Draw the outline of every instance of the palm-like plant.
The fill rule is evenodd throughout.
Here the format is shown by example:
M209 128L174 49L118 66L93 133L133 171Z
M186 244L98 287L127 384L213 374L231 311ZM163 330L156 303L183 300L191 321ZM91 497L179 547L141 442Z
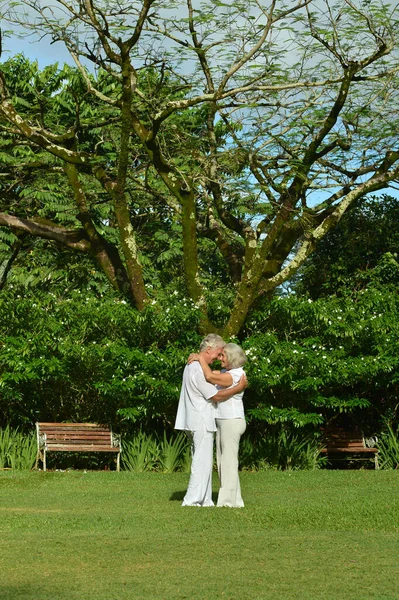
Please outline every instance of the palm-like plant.
M381 434L381 435L377 442L377 447L379 451L378 458L379 456L379 464L381 469L399 469L399 442L398 431L395 432L389 425L386 433Z

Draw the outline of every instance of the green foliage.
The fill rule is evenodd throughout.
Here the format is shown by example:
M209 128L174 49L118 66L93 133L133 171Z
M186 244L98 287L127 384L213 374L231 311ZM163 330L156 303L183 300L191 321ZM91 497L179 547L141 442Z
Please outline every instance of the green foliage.
M65 420L107 422L124 421L127 427L137 421L144 425L152 422L162 427L169 427L176 408L182 372L188 353L198 346L200 338L195 332L198 315L197 309L178 294L166 298L163 304L155 301L144 312L139 312L117 297L97 298L89 293L74 291L64 296L49 294L1 294L0 299L0 413L2 422L15 424ZM121 409L120 418L116 413Z
M124 469L127 470L141 472L154 470L159 458L159 448L153 436L140 431L139 431L132 440L123 440L122 445L122 464Z
M127 432L156 430L161 436L165 430L169 435L173 427L183 370L188 354L199 346L200 338L196 332L199 310L178 292L165 293L163 301L154 301L145 311L139 312L115 296L96 297L90 292L82 293L77 290L65 294L39 293L28 288L22 297L19 287L16 293L2 291L0 298L0 413L2 423L15 425L32 424L38 420L106 421ZM369 289L344 297L335 297L314 301L297 297L276 298L251 314L242 343L249 360L246 366L250 384L245 394L246 411L249 421L248 436L285 423L288 428L315 431L323 422L353 420L368 435L377 435L386 419L393 426L398 422L399 300L395 292Z
M309 296L313 299L332 294L345 294L355 289L359 290L372 286L380 289L384 286L396 286L399 274L397 255L399 244L399 199L388 195L379 197L368 197L359 199L344 215L341 220L319 243L315 251L297 275L293 286L297 293Z
M158 438L141 430L132 437L123 438L122 445L122 467L126 470L139 472L150 471L160 471L164 473L169 473L180 470L187 471L187 452L190 448L190 444L187 437L184 433L180 433L168 439L165 430L162 437Z
M189 440L185 433L180 432L171 439L167 439L166 432L164 432L163 437L159 440L160 452L160 463L162 472L168 473L180 470L187 472L187 451L191 452L191 445Z
M399 469L399 430L395 432L392 428L388 426L387 431L380 434L376 445L378 449L378 455L379 465L381 469Z
M110 286L104 274L96 268L94 261L88 255L71 255L67 250L57 246L50 247L43 240L37 239L24 240L17 258L7 278L7 284L9 291L16 295L24 296L28 290L30 294L46 292L68 295L72 290L85 290L99 297L104 294L110 294ZM5 259L10 252L10 247L0 249L0 259ZM0 241L2 232L0 228Z
M37 440L34 432L25 433L16 429L13 430L8 426L0 430L0 469L10 468L14 470L28 470L33 468L37 453Z
M266 427L263 431L259 430L255 435L242 437L240 448L240 466L246 470L309 470L318 469L327 464L326 458L320 454L322 446L318 435L294 432L284 425L280 427Z
M273 299L269 306L252 314L248 322L243 346L249 359L246 369L250 379L250 387L245 396L250 417L269 424L281 422L291 423L295 427L315 426L333 420L354 420L362 428L373 435L381 429L383 417L395 423L398 419L397 408L399 396L398 376L399 368L399 297L394 291L367 289L349 296L325 298L314 301L294 296Z
M6 464L8 464L9 456L9 452L11 448L12 444L12 434L8 426L4 429L0 430L0 469L6 468Z
M91 256L112 287L141 310L173 278L175 287L198 303L202 316L198 326L202 333L221 328L230 337L241 333L249 308L296 271L314 247L307 242L326 234L359 195L385 188L398 176L397 133L398 129L397 78L398 8L385 3L315 2L273 2L260 6L257 0L226 2L203 1L197 8L177 0L164 9L162 3L119 2L115 8L107 1L75 5L55 0L54 16L48 16L45 2L34 2L36 19L28 18L31 0L19 0L3 7L2 18L17 27L20 36L31 35L63 44L78 67L49 65L40 70L38 63L19 54L2 64L0 135L0 220L2 225L29 238L35 235ZM231 290L222 308L209 289L219 296ZM20 256L14 257L12 269L19 267ZM25 239L19 254L27 255ZM8 251L12 241L2 238Z

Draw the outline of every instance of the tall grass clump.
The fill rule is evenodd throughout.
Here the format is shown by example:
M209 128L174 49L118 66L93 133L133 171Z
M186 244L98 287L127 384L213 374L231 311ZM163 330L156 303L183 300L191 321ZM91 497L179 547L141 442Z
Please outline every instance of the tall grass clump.
M122 465L125 470L140 472L155 470L156 465L159 461L159 448L156 440L151 434L147 434L141 430L131 439L122 439Z
M191 447L189 440L185 434L180 432L176 436L171 438L168 440L165 431L164 435L160 442L160 462L161 470L166 473L182 470L185 470L187 459L186 449Z
M33 468L35 462L37 451L37 442L35 433L23 433L17 429L13 430L8 427L0 430L0 469L29 470Z
M377 442L379 464L381 469L399 469L399 440L398 431L394 432L392 428L388 426L387 432L381 434Z
M190 442L186 435L180 433L168 439L165 431L162 438L140 431L131 438L126 438L122 440L122 464L124 469L137 472L152 471L158 471L166 473L189 470L190 458Z
M240 445L240 464L242 469L255 471L268 469L279 470L311 470L318 469L326 465L327 460L321 453L322 447L318 437L314 435L306 435L293 432L288 429L281 428L280 430L268 431L261 435L254 435L243 438Z

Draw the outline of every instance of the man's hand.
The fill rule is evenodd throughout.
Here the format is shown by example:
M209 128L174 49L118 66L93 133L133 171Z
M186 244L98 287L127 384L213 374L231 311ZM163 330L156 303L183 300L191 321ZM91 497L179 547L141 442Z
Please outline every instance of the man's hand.
M248 385L248 381L246 376L244 372L235 388L235 389L236 392L240 392L244 390Z

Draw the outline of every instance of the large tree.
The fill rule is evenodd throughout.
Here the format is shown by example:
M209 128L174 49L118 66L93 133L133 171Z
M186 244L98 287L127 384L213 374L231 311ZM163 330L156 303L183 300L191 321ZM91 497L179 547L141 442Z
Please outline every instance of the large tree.
M209 239L224 264L234 296L229 317L221 330L227 336L238 334L253 303L291 277L353 202L367 193L382 189L399 176L398 119L398 11L390 2L303 0L293 2L257 0L195 3L191 0L164 3L159 1L55 0L47 4L38 0L0 2L2 19L67 47L80 74L80 82L60 78L54 89L35 94L36 113L9 91L15 84L6 68L0 80L0 122L8 165L3 174L1 226L41 237L93 255L114 286L142 309L148 301L137 217L142 209L177 226L182 238L182 261L187 292L202 310L202 332L217 328L209 320L200 240ZM74 223L61 222L55 211L44 214L32 202L20 202L27 173L36 181L63 177L74 200ZM46 110L62 87L57 120L53 110ZM108 236L104 229L111 224L118 235ZM102 218L95 218L95 208L102 204ZM157 231L156 218L146 233Z

